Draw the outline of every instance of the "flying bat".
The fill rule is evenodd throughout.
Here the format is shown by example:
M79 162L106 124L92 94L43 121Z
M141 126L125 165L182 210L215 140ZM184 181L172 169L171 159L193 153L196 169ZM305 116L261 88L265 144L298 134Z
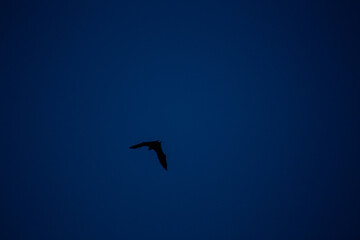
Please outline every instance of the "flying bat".
M145 146L147 146L149 151L152 150L154 150L155 151L157 155L161 165L163 166L166 171L167 169L167 167L166 156L163 151L161 147L161 142L159 141L153 141L149 142L143 142L139 144L131 146L130 148L133 149L139 148Z

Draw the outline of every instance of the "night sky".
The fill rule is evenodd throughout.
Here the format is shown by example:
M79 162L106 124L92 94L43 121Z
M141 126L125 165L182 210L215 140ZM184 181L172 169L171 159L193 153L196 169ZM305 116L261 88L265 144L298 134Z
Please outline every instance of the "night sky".
M181 1L83 1L3 1L0 5L0 147L0 240L129 239L251 239L255 240L360 239L360 58L359 3L343 1ZM133 150L128 147L141 141L161 140L168 163L168 172L161 167L155 153L144 148Z

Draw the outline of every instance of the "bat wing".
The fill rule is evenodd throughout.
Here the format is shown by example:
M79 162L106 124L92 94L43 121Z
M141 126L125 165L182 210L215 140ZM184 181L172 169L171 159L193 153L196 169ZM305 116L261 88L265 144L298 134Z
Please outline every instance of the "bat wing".
M161 165L163 166L166 171L167 169L167 167L166 156L162 150L160 146L159 148L154 149L156 152Z
M149 146L149 142L142 142L142 143L131 146L129 147L132 149L140 148L141 147L145 146Z

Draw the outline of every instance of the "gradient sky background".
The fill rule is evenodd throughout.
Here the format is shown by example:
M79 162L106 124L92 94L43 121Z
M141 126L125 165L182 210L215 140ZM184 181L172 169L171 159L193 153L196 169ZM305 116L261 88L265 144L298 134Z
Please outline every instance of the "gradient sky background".
M359 3L340 1L183 1L84 1L6 1L1 3L1 50L0 102L1 112L0 209L0 239L8 239L191 239L360 239L360 163L360 98ZM163 170L154 153L145 149L131 150L128 146L147 140L162 140L168 163L168 172Z

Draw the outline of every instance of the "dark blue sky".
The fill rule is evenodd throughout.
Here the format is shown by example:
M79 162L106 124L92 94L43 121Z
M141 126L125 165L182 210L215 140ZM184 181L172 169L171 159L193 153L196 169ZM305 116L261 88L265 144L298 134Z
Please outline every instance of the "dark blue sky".
M359 4L342 1L208 1L128 1L124 2L14 1L1 3L1 50L0 102L1 112L0 204L0 239L6 239L224 239L360 239L359 183L360 99ZM154 153L144 149L132 150L128 147L145 140L161 140L168 160L168 172L163 171Z

